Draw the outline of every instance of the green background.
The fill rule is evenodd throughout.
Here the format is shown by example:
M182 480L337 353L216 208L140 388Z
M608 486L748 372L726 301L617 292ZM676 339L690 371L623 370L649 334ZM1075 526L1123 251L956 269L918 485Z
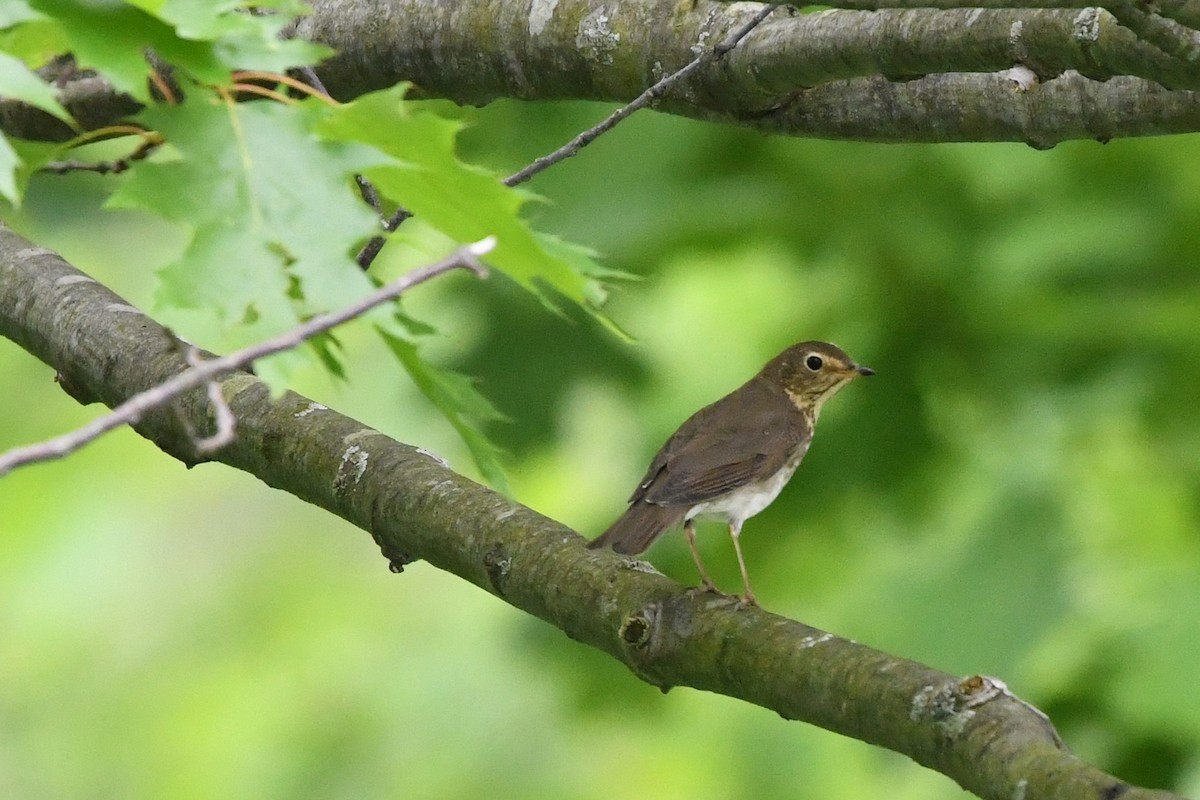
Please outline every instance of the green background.
M812 450L781 499L747 525L742 543L765 608L955 674L992 674L1052 716L1069 747L1128 781L1200 793L1200 411L1200 139L1067 143L1045 153L1018 145L893 146L790 140L644 113L531 184L547 201L531 211L538 228L597 248L607 265L642 277L616 288L606 311L637 340L626 344L584 316L557 318L504 278L453 276L414 291L407 310L443 331L430 356L480 378L482 390L513 420L491 431L507 451L515 498L592 536L613 520L656 447L689 413L739 385L780 349L803 338L831 339L879 374L850 387L826 407ZM63 461L19 470L0 482L0 796L30 798L192 797L953 798L963 795L950 781L893 754L721 697L678 688L663 696L615 663L457 579L419 563L393 576L366 533L218 464L188 470L123 430ZM153 272L176 243L149 215L117 210L96 222L103 177L39 178L17 225L144 308L152 308ZM470 475L471 462L447 425L397 372L367 329L347 329L348 385L308 372L295 387L400 439L430 448ZM549 150L606 113L598 105L501 103L460 114L471 123L460 146L467 158L507 173ZM55 387L52 370L0 339L0 449L42 439L94 417ZM728 537L714 525L701 530L702 548L718 585L739 586ZM696 580L681 536L666 536L647 557L682 583Z

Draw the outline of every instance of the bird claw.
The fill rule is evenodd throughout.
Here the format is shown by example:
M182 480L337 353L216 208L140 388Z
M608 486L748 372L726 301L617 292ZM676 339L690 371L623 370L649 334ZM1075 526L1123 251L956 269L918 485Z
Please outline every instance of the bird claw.
M688 595L712 594L721 599L734 601L736 610L748 608L761 608L755 596L749 592L743 595L734 595L724 592L711 583L704 583L699 586L691 587L686 590Z
M738 610L750 607L757 608L761 608L755 596L751 592L737 597L737 606Z
M687 591L688 594L713 594L723 598L727 598L731 596L720 590L712 582L703 582L700 586L690 587Z

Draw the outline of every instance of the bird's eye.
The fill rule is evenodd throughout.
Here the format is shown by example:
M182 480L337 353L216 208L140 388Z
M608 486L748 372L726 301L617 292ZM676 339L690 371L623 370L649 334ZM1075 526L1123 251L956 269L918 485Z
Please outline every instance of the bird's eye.
M823 365L823 361L818 355L810 355L805 359L805 364L809 370L815 372L821 369Z

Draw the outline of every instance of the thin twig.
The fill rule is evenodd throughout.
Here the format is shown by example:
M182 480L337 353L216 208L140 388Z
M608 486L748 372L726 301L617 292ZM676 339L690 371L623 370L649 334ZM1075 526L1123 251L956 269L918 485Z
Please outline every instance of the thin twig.
M361 174L356 174L354 177L357 185L363 198L374 210L378 216L382 219L384 212L381 198L377 190L371 182Z
M152 63L152 68L149 73L148 78L160 95L165 103L169 105L177 105L180 101L167 78L159 72L158 68Z
M282 83L300 93L317 98L322 102L333 107L340 106L339 102L330 97L319 81L311 85L289 75L255 70L239 70L232 74L233 79L241 84L249 80L258 80ZM310 72L315 79L315 73Z
M111 161L90 162L73 159L49 162L40 168L41 172L57 175L63 175L74 172L92 172L102 175L119 174L128 170L131 164L128 159L119 159Z
M108 413L74 431L37 444L12 449L0 456L0 477L18 466L60 458L73 452L104 433L126 424L135 424L149 410L165 404L180 394L216 380L219 376L245 367L266 356L296 347L308 339L362 315L371 309L397 297L410 288L457 267L469 269L482 277L487 269L477 260L495 247L495 237L489 237L460 248L444 259L411 271L345 309L315 316L303 324L280 335L227 355L198 363L157 386L134 395ZM218 437L223 423L218 419Z
M682 68L658 81L627 105L621 108L597 125L579 134L566 144L549 154L539 158L518 172L505 179L504 185L511 187L524 182L553 165L577 154L580 150L611 129L638 110L650 106L663 96L672 86L710 63L723 57L777 8L779 4L768 4L745 24L730 35L727 39L710 50L706 50Z
M406 208L399 207L385 219L382 200L378 191L371 181L361 174L356 174L355 180L362 197L375 211L379 217L383 228L389 234L395 231L405 220L409 219L412 215ZM374 236L360 250L354 260L364 272L369 269L387 241L386 236ZM313 88L329 96L315 73L310 67L303 67L298 72L307 80L311 81Z
M110 139L129 135L142 137L146 139L157 139L158 143L165 141L159 132L150 131L140 126L129 124L116 124L85 131L61 145L64 150L76 148L95 141Z
M138 147L127 156L112 161L88 162L73 159L50 162L41 167L41 171L53 174L64 174L77 171L84 171L95 172L99 174L119 174L129 169L133 162L145 159L161 144L165 141L162 137L146 135Z
M313 68L307 65L294 68L291 70L301 77L310 86L318 92L333 101L333 99Z
M283 92L271 89L257 84L241 82L235 82L230 87L233 91L249 94L255 94L275 101L287 105L295 105L299 102Z
M356 256L355 260L362 270L367 271L387 241L386 236L375 236L368 241ZM386 233L392 233L406 220L412 216L411 212L402 207L398 207L386 220L381 220ZM358 176L361 181L368 183L365 178Z
M402 207L398 207L390 216L384 219L384 214L382 200L376 188L365 176L358 174L355 179L364 200L370 204L380 218L382 226L387 233L392 233L406 220L412 216L411 212ZM355 261L363 271L368 270L387 241L386 236L374 236L367 242L355 257Z
M206 391L209 402L213 409L215 430L212 435L196 440L195 449L198 454L204 454L218 450L233 439L236 427L236 418L223 395L219 381L211 380L206 383ZM187 352L187 362L193 367L200 367L203 363L200 350L192 345Z

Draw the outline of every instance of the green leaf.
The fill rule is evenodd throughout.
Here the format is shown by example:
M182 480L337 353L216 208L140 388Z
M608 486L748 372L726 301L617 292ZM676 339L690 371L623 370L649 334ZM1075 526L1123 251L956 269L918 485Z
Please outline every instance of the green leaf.
M194 0L172 0L134 4L104 0L87 3L82 0L29 0L32 8L57 19L80 66L95 68L121 90L146 103L150 98L147 79L150 68L145 55L148 48L183 74L205 84L230 85L232 69L258 69L280 72L291 66L316 62L330 52L328 48L297 40L280 40L277 34L288 21L286 16L259 16L239 12L245 3L227 2L216 4Z
M0 51L0 96L17 99L42 110L69 124L74 125L69 112L58 102L53 88L34 73L19 59Z
M287 297L289 284L279 255L252 228L211 222L198 226L188 247L181 258L160 270L154 301L159 308L183 308L212 309L227 326L252 322L258 323L266 332L279 332L300 323L300 315Z
M327 331L308 340L308 345L328 371L332 375L343 383L347 381L347 377L341 357L342 346L333 331Z
M10 144L6 136L0 133L0 195L7 199L15 205L19 205L21 197L17 187L16 174L21 162L20 158Z
M475 242L490 235L497 236L498 244L487 262L503 271L519 283L548 301L551 295L541 289L541 282L575 303L592 304L602 296L598 285L579 267L585 256L578 252L569 260L550 250L519 216L520 209L533 195L504 186L499 176L485 169L460 162L455 152L455 140L463 124L439 117L404 100L405 87L401 86L363 96L335 110L320 128L328 135L366 143L393 157L394 161L370 168L366 174L384 194L459 243Z
M64 145L57 143L37 142L18 139L8 139L0 133L0 194L12 201L18 207L32 175L46 164L60 156Z
M27 17L19 17L19 24L15 24L0 31L0 50L20 59L26 66L37 68L47 63L57 55L68 52L70 48L61 26L54 20L42 17L29 10ZM6 12L0 10L0 17Z
M290 0L253 4L258 9L274 8L277 13L270 15L245 13L246 3L241 0L228 0L219 3L206 0L140 0L137 4L173 26L180 38L213 42L215 58L229 70L259 70L281 73L292 67L305 64L315 64L334 52L325 46L293 38L283 39L279 33L296 17L310 12L309 4Z
M407 336L426 336L435 335L437 332L436 328L420 320L414 318L403 312L398 303L394 309L393 318Z
M97 69L119 89L146 103L150 98L147 81L150 67L146 59L146 49L151 48L163 58L204 80L215 82L225 77L219 63L212 56L211 49L202 44L182 41L168 25L139 9L124 3L109 2L85 3L78 0L31 0L32 7L56 19L62 27L70 48L80 66Z
M31 9L26 0L6 0L5 4L0 7L0 31L23 23L38 19L39 15Z
M284 329L313 314L350 305L375 287L352 259L359 245L379 230L378 218L356 193L353 175L396 161L373 147L333 139L320 120L336 111L315 100L292 106L273 103L227 104L193 101L177 106L158 106L145 110L139 119L161 133L169 144L125 175L108 205L144 208L190 229L193 237L181 257L161 270L157 301L160 307L214 308L227 327L240 326L267 333ZM497 451L475 425L501 417L465 378L435 369L421 360L408 339L428 329L394 308L383 307L370 316L414 381L461 435L485 478L498 488L505 485ZM268 358L259 367L260 375L278 389L296 358ZM340 362L333 341L314 341L308 351L339 376Z
M132 169L108 204L144 208L193 229L193 245L163 271L159 304L214 308L227 325L236 325L251 312L272 320L271 330L289 327L302 317L347 306L372 290L373 285L352 260L359 243L378 230L378 220L353 190L352 176L384 158L374 150L356 144L322 141L310 130L327 108L314 100L294 107L272 103L224 104L198 102L148 109L140 118L165 136L171 148Z
M499 458L502 453L477 427L491 421L503 421L508 419L479 393L472 381L461 375L436 368L420 358L415 345L385 330L381 330L384 340L399 359L418 387L449 421L467 446L484 479L500 492L508 494L508 485Z

